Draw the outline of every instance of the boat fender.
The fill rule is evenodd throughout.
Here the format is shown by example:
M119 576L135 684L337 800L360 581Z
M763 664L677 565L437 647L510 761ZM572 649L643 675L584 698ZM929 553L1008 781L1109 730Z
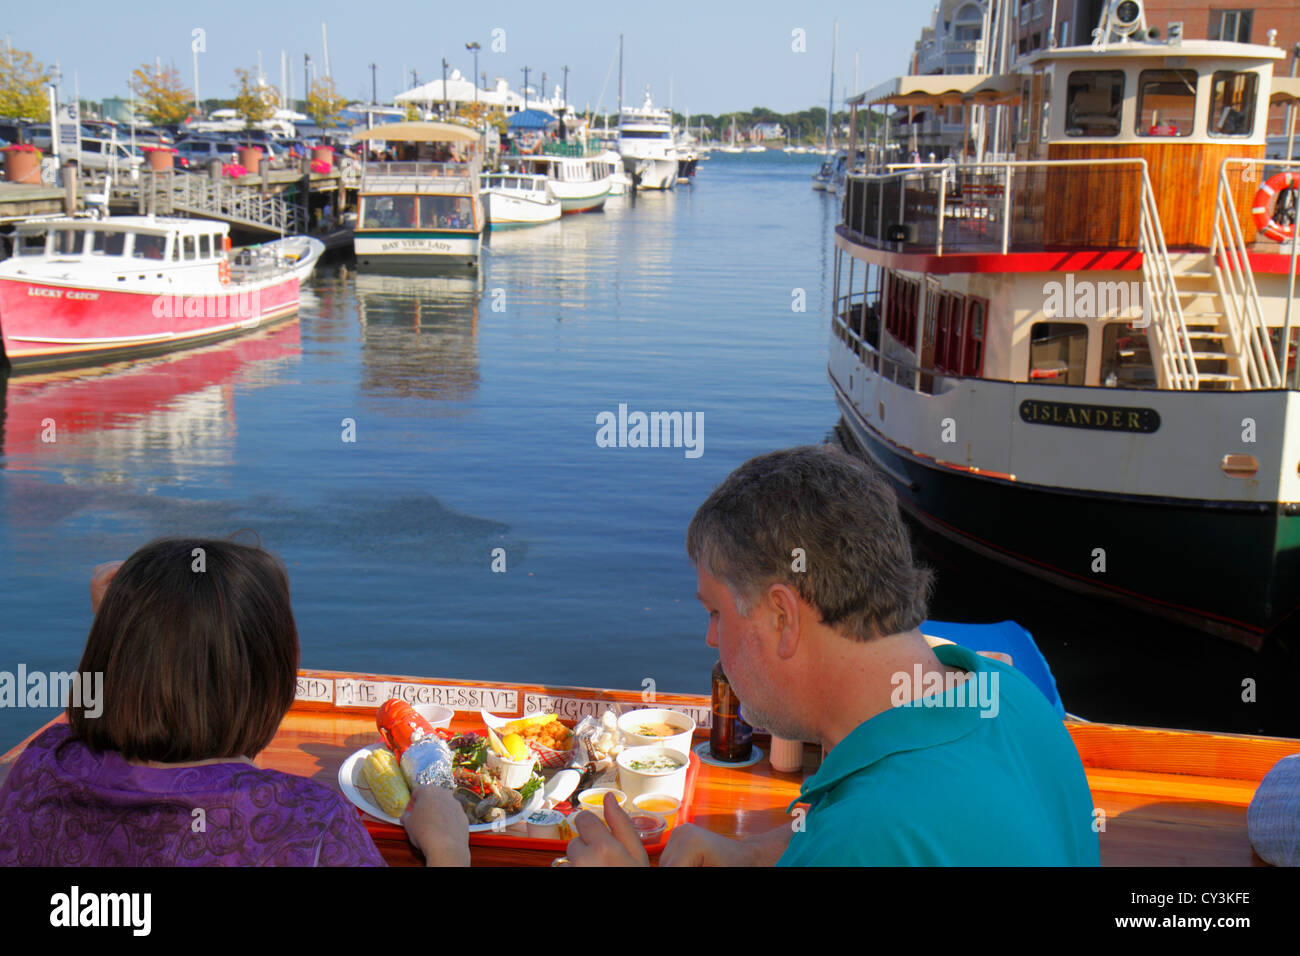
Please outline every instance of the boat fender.
M1270 208L1275 198L1284 190L1300 188L1300 176L1290 172L1279 172L1262 185L1255 195L1252 205L1252 212L1257 228L1261 234L1277 241L1288 241L1295 236L1295 222L1285 225L1280 224L1275 220L1276 208ZM1295 199L1292 203L1294 208Z
M223 285L227 285L231 283L231 266L229 260L223 258L219 263L219 279Z

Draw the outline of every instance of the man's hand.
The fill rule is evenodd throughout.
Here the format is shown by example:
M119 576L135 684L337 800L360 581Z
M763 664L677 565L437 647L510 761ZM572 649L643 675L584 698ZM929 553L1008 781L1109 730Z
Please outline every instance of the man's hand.
M402 822L412 843L424 853L427 866L469 866L471 862L468 841L468 822L464 810L447 789L431 785L425 785L414 790L410 801L402 817Z
M660 866L773 866L788 844L793 832L790 827L785 826L739 841L728 838L691 824L682 824L675 829L659 861Z
M649 866L649 860L638 834L629 817L618 804L617 798L610 792L604 798L604 824L596 814L584 810L577 813L572 819L578 834L568 845L567 856L572 866Z
M100 564L93 568L90 584L90 590L92 613L96 613L113 578L124 562L119 560Z

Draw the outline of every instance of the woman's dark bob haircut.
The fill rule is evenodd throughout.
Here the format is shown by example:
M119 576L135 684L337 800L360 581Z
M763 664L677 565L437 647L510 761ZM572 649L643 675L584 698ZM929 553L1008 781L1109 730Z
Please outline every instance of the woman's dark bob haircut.
M103 711L98 718L87 717L84 708L69 707L68 715L74 735L96 750L116 750L129 759L175 763L256 755L268 745L294 698L299 652L298 635L291 608L287 572L279 560L265 550L224 540L176 538L153 541L131 555L112 579L91 628L79 671L103 673Z

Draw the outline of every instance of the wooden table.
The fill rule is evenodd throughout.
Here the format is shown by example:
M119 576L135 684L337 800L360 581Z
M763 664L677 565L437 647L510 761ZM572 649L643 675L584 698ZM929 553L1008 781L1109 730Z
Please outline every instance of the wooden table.
M1300 740L1200 733L1067 721L1066 725L1081 755L1098 815L1103 866L1240 866L1263 865L1250 846L1246 830L1246 811L1260 779L1281 757L1300 752ZM481 730L477 704L485 702L515 706L490 708L503 714L533 712L535 702L564 713L615 706L648 706L637 692L302 671L298 699L257 764L337 786L338 769L351 753L378 740L374 722L376 707L391 692L457 706L453 730ZM804 745L804 773L776 773L767 760L741 770L701 765L693 806L693 823L731 837L743 837L791 823L785 809L797 796L803 779L820 765L820 747ZM549 865L556 851L471 846L475 865ZM381 824L371 832L390 865L420 865L420 858L395 829ZM702 715L709 709L708 697L660 693L652 706L677 707ZM22 744L0 758L0 781L21 750ZM755 741L767 753L767 740ZM699 730L697 743L707 736Z

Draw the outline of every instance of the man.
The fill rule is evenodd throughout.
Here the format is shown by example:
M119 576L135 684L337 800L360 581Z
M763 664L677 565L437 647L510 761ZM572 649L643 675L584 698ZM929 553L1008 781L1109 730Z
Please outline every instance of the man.
M660 860L661 865L1097 865L1100 857L1090 794L1078 754L1060 720L1038 689L1012 668L951 644L932 649L917 628L925 616L930 574L916 566L891 488L869 467L829 447L802 447L761 456L741 465L699 508L687 532L687 550L698 574L698 597L710 615L706 643L719 649L722 664L751 721L785 738L822 743L828 754L819 771L804 782L799 802L809 805L790 825L737 842L692 825L678 826ZM613 800L606 800L606 826L591 813L579 813L567 856L574 865L644 865L648 859L626 815Z

